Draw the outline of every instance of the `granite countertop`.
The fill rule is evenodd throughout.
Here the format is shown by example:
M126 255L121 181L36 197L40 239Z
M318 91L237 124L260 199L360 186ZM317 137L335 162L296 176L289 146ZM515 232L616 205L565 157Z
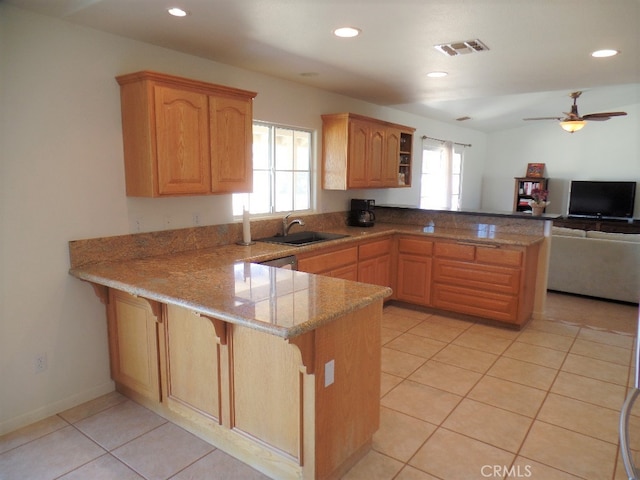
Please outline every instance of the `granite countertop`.
M390 288L283 269L254 263L285 256L306 253L328 246L348 245L357 241L401 233L482 243L528 246L542 241L543 236L510 234L491 232L490 226L480 226L475 230L463 230L409 225L379 224L371 228L343 227L330 230L336 233L347 233L348 237L307 246L297 247L260 242L247 246L233 244L178 253L118 261L95 263L72 268L70 274L80 279L160 302L185 307L197 313L255 329L285 338L295 337L365 306L374 301L388 297L392 293Z

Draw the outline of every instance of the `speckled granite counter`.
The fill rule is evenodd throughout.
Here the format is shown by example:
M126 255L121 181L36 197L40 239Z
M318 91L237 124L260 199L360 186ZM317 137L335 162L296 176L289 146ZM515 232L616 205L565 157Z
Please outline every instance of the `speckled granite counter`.
M212 252L194 252L120 262L95 264L71 270L71 274L80 279L160 302L184 307L198 313L286 338L297 336L391 294L391 289L377 286L337 279L245 262L224 262L224 253L219 250ZM231 247L223 250L235 250L242 247Z
M127 236L70 242L72 262L71 275L81 279L161 302L186 307L200 314L212 316L286 338L294 337L390 294L392 289L377 286L280 269L251 263L309 251L330 245L340 245L397 233L403 233L481 243L528 246L543 240L541 235L502 232L495 225L479 224L474 229L386 223L380 223L371 228L333 226L329 231L348 234L345 238L303 247L293 247L259 242L247 247L232 244L139 258L143 254L134 254L126 244L133 236ZM93 263L82 262L88 250ZM118 261L106 261L116 257ZM167 232L158 232L166 237Z

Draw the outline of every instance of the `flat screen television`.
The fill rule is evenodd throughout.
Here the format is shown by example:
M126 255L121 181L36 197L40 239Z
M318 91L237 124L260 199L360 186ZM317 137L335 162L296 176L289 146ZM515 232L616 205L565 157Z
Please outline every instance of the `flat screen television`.
M569 198L568 217L578 217L612 219L633 219L636 187L636 182L630 181L572 181Z

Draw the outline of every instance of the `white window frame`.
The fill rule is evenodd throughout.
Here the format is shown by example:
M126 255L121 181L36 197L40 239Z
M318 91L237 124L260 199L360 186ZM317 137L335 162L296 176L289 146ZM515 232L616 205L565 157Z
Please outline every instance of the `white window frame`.
M464 157L462 148L458 148L451 142L436 142L427 140L423 142L420 185L420 207L427 209L460 210L462 198L462 177Z
M268 176L269 190L268 194L269 200L267 208L258 208L257 204L263 204L255 193L241 193L233 194L232 205L233 216L237 218L242 216L244 208L247 208L252 216L262 217L277 216L291 212L300 213L312 212L314 203L314 134L313 130L262 121L253 121L254 135L256 126L269 128L268 167L258 169L254 160L253 185L254 192L261 181L255 177L264 178L265 172ZM308 149L308 169L293 168L289 169L276 169L276 154L277 150L275 138L277 130L288 130L308 135L309 142ZM296 208L295 201L295 185L290 185L293 208L281 209L276 208L276 186L277 172L291 172L294 176L296 172L308 174L308 183L307 187L308 195L307 204L301 208ZM256 144L254 140L254 158L256 158ZM292 155L298 155L295 150ZM255 172L263 172L261 175Z

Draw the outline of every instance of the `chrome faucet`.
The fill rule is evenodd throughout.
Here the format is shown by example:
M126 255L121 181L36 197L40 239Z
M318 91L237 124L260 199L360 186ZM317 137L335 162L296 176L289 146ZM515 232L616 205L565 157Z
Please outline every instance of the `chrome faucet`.
M295 219L290 222L288 222L288 217L294 212L291 212L285 216L282 221L283 225L283 236L287 236L291 227L295 224L297 224L301 226L302 226L306 225L302 219Z

